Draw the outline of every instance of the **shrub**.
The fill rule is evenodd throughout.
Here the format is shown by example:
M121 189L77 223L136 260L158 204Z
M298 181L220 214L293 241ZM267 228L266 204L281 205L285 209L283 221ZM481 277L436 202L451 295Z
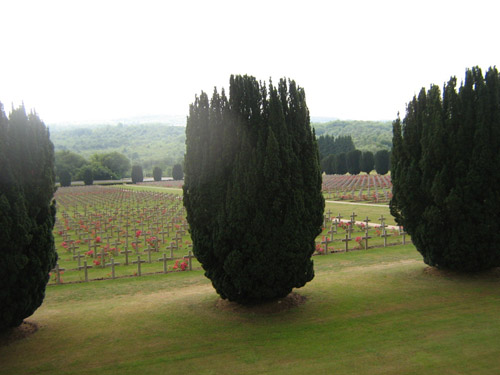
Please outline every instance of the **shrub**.
M403 122L398 118L393 124L393 145L391 174L393 186L393 197L390 204L392 213L398 222L412 236L412 240L428 265L460 271L477 271L500 266L500 196L497 191L500 184L500 172L496 167L500 158L500 81L498 71L494 68L490 69L484 78L479 68L467 70L465 80L457 93L455 77L446 84L442 95L439 87L433 84L427 92L424 88L408 105Z
M280 80L278 87L266 86L247 76L232 76L230 82L230 97L214 92L211 102L203 92L190 107L186 130L186 142L184 200L193 243L194 254L203 266L206 275L222 298L246 304L284 297L294 288L302 286L314 277L312 255L315 250L315 238L322 230L324 200L321 193L321 180L316 139L310 125L304 90L291 81Z
M161 181L162 179L162 169L160 167L156 166L155 168L154 166L153 173L154 181Z
M132 181L134 184L138 182L142 182L143 180L143 171L142 166L138 165L133 165L132 167L132 171L131 175Z
M0 102L0 187L0 332L20 325L25 318L33 314L43 301L50 271L55 266L57 258L52 231L55 220L55 206L53 195L55 191L54 152L47 128L35 113L27 115L23 107L13 110L7 120Z
M180 164L175 164L173 167L172 172L172 176L174 180L182 180L184 176L183 173L182 165Z

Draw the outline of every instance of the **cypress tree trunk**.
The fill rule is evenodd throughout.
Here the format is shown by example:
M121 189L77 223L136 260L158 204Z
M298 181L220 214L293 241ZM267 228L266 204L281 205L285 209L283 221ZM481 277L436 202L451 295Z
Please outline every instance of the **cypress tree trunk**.
M313 278L314 274L311 256L314 251L314 239L321 231L324 202L321 192L321 179L316 141L311 130L304 92L291 81L281 80L278 86L260 84L251 76L232 76L230 80L230 99L226 98L224 91L220 94L215 90L210 103L206 94L202 93L191 106L186 129L186 142L184 200L193 241L193 250L217 292L224 298L241 303L254 303L286 296L293 288L302 286Z

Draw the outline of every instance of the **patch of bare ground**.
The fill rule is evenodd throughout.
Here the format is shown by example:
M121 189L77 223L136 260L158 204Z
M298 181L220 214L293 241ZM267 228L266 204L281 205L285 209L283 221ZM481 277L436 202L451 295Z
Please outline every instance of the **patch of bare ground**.
M500 281L500 267L488 270L475 272L463 272L441 269L434 267L428 266L423 269L424 274L437 277L456 278L476 279L494 281Z
M231 302L227 300L219 299L216 303L217 308L223 311L263 314L273 314L282 312L303 304L306 302L306 297L294 292L293 292L285 297L275 300L253 305L242 305L235 302Z
M4 346L8 345L13 342L23 339L32 335L38 331L38 326L35 322L27 321L23 321L23 323L19 326L8 330L0 334L0 346Z

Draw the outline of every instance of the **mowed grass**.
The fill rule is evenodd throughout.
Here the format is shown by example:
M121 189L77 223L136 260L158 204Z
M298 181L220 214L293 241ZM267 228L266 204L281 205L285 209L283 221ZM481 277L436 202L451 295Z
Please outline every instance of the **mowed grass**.
M221 309L217 302L219 298L201 271L186 272L48 287L45 302L29 320L39 324L40 330L30 337L0 348L0 374L383 374L500 374L500 318L500 275L494 272L471 276L443 273L427 268L412 245L407 245L314 257L316 274L314 280L296 291L307 298L306 303L286 311L270 314Z

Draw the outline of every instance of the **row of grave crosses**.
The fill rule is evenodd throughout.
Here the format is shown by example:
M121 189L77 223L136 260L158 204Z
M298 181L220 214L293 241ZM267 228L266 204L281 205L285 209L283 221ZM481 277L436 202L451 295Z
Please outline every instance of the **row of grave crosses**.
M89 282L88 270L94 267L94 266L88 264L86 260L84 260L83 265L79 265L77 268L79 271L84 270L84 278L85 282ZM116 279L115 267L120 265L120 263L114 261L114 258L111 258L109 263L103 262L103 267L111 267L111 274L112 279ZM56 284L61 284L61 275L66 269L60 267L58 263L57 263L54 269L49 272L55 273L56 279ZM168 258L166 253L163 253L161 258L158 258L157 261L163 263L163 273L166 274L168 268L167 261L172 261L175 259L169 256ZM141 265L146 262L146 260L142 260L140 255L138 255L137 260L130 262L137 265L137 276L142 276L142 269ZM192 272L192 259L195 257L190 249L187 254L182 258L188 261L188 270ZM148 263L152 263L150 258Z
M324 227L327 227L327 223L331 223L330 229L320 244L324 246L323 249L322 254L327 255L329 252L328 244L335 242L333 235L338 233L338 226L343 222L348 224L345 228L345 238L340 240L345 243L345 252L349 252L349 242L353 240L352 235L356 222L355 218L358 216L353 212L350 217L350 221L342 221L343 216L339 213L338 216L332 218L331 214L332 214L331 210L329 209L324 216ZM368 240L372 238L369 234L370 220L367 216L362 222L364 225L364 236L360 239L364 241L364 249L368 249ZM385 230L388 226L385 222L386 218L382 215L378 220L382 223L378 226L382 231L380 235L384 241L384 247L387 247L387 237L392 236ZM401 235L403 240L403 244L406 244L406 233L401 226L399 228L399 235Z

